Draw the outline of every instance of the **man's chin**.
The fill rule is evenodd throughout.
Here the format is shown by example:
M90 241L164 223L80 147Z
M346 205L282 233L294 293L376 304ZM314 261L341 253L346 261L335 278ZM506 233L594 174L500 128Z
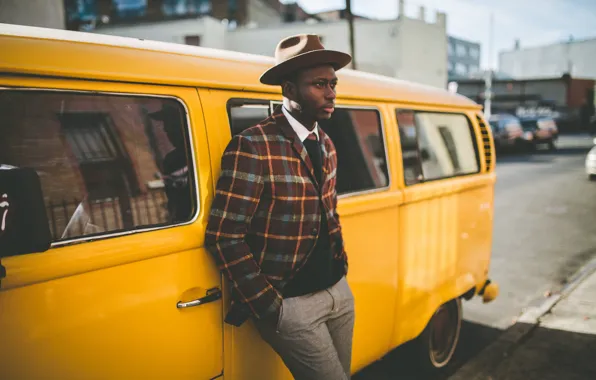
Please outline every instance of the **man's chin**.
M321 111L318 116L318 120L321 121L329 120L332 116L333 112Z

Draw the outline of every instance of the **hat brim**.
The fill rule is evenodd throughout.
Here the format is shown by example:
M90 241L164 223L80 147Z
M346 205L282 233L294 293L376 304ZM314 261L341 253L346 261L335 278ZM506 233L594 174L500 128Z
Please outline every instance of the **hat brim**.
M352 57L348 54L342 52L330 50L315 50L298 55L275 66L264 72L260 78L260 82L267 85L281 85L283 81L288 75L300 70L321 65L330 64L336 71L346 66L352 61Z

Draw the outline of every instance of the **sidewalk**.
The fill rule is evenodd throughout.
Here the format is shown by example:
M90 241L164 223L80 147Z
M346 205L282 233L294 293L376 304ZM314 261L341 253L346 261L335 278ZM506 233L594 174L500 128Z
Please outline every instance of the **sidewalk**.
M566 289L540 307L530 311L523 316L495 342L486 348L475 358L462 367L450 380L553 380L557 379L572 380L596 379L596 261L591 261L573 280Z

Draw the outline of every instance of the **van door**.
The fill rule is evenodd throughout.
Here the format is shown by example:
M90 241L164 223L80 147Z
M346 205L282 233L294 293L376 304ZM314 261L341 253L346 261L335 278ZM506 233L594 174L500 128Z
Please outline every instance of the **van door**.
M50 250L43 253L3 258L6 275L0 282L0 377L10 379L213 379L223 374L221 277L211 257L203 248L204 231L212 187L207 139L197 89L79 81L5 77L0 80L0 164L34 168L40 177L53 242Z

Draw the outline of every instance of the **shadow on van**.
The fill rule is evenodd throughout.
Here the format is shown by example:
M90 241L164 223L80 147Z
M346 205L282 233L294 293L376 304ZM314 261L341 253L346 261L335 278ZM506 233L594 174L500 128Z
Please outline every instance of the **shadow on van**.
M406 356L404 347L399 347L387 355L381 360L369 366L352 377L352 380L443 380L454 374L458 369L471 359L483 349L499 337L503 330L498 329L475 323L464 321L458 346L451 362L442 374L434 378L430 378L426 375L418 373L412 365L407 365L412 361Z

